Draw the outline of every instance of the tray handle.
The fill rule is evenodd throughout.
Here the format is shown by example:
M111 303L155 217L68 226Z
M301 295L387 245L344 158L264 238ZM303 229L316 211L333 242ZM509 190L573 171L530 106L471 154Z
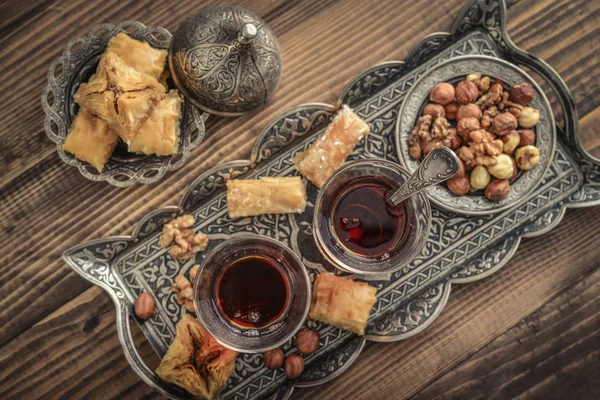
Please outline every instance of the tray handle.
M558 99L563 115L564 129L557 124L557 129L559 136L568 147L583 173L584 179L582 187L568 199L569 207L583 207L600 205L600 160L590 154L582 147L578 134L578 114L571 94L566 84L554 69L542 60L528 53L517 48L511 42L507 54L507 58L516 64L525 65L533 70L548 83Z
M132 321L131 311L134 306L124 299L121 299L115 302L117 313L117 330L124 354L128 362L137 374L137 375L143 379L145 383L166 397L173 399L187 399L191 397L186 392L173 386L166 384L147 366L138 352L134 343L132 335L130 322Z
M526 66L538 73L541 78L548 83L558 99L563 112L564 129L557 125L560 140L567 145L583 174L584 178L581 188L570 197L567 202L569 207L583 207L600 205L600 160L586 152L581 145L578 136L578 114L571 94L566 84L555 70L545 62L537 57L517 47L511 39L506 29L506 21L507 13L505 0L470 0L460 12L451 31L453 35L465 34L475 29L483 29L495 41L507 60L517 64Z
M155 232L161 227L164 221L170 219L181 210L177 207L172 206L156 210L145 216L135 227L131 236L117 236L94 239L80 244L65 251L63 255L64 261L77 273L85 279L105 290L112 300L115 306L118 337L121 343L125 357L136 373L150 386L165 396L174 399L187 399L191 397L180 388L167 384L152 372L144 362L137 350L133 341L130 324L133 319L133 300L130 294L122 287L113 270L113 263L124 251ZM161 347L159 343L153 342L152 337L145 335L155 350Z

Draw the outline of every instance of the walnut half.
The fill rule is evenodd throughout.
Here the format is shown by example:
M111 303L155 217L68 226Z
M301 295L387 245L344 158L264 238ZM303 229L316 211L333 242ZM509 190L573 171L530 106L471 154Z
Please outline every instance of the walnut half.
M195 313L195 310L193 302L193 288L191 283L184 275L178 275L175 277L175 281L173 285L173 290L176 294L176 299L177 303L181 305L189 312Z
M452 139L449 135L450 130L448 121L443 117L440 116L434 119L432 116L427 114L420 117L417 125L413 130L409 138L409 151L411 156L415 159L419 159L423 156L425 156L433 149L442 145L448 147L452 147Z
M195 253L205 250L208 244L208 239L207 235L201 232L195 234L192 228L195 221L193 216L189 215L183 215L164 225L162 235L160 239L160 243L161 247L166 248L172 245L168 252L174 259L183 260L189 260Z

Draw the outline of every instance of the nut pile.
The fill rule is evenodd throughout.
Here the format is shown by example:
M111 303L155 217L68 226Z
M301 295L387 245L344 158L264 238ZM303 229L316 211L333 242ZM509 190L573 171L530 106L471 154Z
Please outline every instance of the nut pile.
M286 357L282 349L274 349L264 353L264 360L265 366L269 369L279 369L283 367L289 379L295 379L299 377L304 370L304 361L301 355L295 354L291 354ZM308 328L303 328L298 333L295 340L295 345L300 352L306 355L312 354L314 352L318 349L320 341L319 333L315 330Z
M493 201L500 201L510 193L510 181L515 178L519 170L526 171L537 165L541 159L539 149L535 147L536 135L532 129L539 121L540 111L528 106L534 97L534 91L531 85L525 82L513 86L506 90L502 81L478 74L471 74L454 86L447 82L436 84L430 94L430 103L426 105L408 140L410 156L418 160L425 156L433 149L442 145L454 149L461 161L461 168L458 174L447 182L448 189L453 193L461 196L474 191L483 190L486 197Z

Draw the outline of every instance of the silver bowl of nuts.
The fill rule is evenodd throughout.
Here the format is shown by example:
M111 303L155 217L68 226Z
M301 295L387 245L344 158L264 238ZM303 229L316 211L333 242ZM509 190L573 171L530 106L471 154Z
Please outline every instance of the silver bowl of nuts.
M482 215L507 209L533 194L534 190L542 180L551 163L556 141L555 123L551 107L543 92L533 79L518 67L500 59L484 56L466 56L452 59L426 72L407 94L400 110L396 128L396 146L401 164L411 171L415 171L421 160L434 148L442 145L454 149L462 162L461 171L444 185L437 185L426 189L430 199L435 205L454 212L472 215Z

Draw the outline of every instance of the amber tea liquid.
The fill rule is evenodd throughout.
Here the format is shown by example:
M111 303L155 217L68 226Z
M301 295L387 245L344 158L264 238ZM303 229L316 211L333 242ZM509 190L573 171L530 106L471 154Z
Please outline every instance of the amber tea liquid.
M289 295L289 284L288 279L280 266L270 258L258 255L253 255L236 260L224 270L217 284L217 301L224 315L234 324L244 328L259 328L269 325L280 317L286 309Z
M386 203L386 198L393 190L392 186L384 179L369 177L354 182L340 195L334 208L332 219L334 230L339 241L349 250L359 255L369 257L379 256L392 250L402 237L405 230L405 207L393 208Z

